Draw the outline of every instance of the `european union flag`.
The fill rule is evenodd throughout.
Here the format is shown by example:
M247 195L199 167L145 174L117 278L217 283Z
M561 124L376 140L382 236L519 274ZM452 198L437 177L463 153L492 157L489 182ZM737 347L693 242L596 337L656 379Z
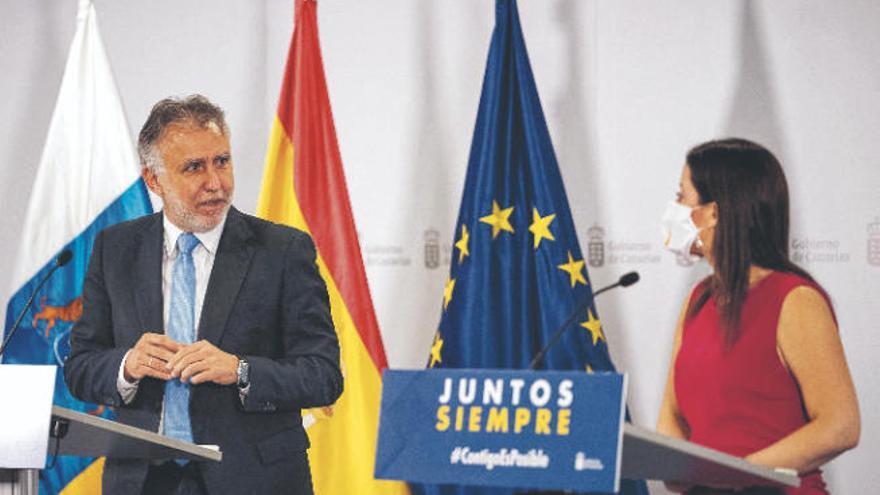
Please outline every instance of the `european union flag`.
M530 66L515 0L496 0L496 17L456 232L450 274L445 286L440 324L432 345L428 367L525 369L533 357L580 302L591 295L590 280L574 228L567 199ZM598 311L592 303L577 322L548 353L543 362L546 368L559 370L614 371ZM445 486L412 488L430 493L503 494L511 490ZM644 482L623 482L621 493L648 493Z

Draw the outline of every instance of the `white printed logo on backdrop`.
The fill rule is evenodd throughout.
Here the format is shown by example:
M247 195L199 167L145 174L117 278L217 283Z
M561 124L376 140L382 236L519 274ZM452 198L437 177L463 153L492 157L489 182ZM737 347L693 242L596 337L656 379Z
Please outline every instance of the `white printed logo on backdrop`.
M412 258L403 246L392 244L367 244L363 246L363 252L365 266L372 267L409 267L412 263Z
M424 232L424 266L429 269L437 269L440 265L440 245L439 243L440 235L439 231L433 228L430 228Z
M451 246L447 246L439 231L432 227L428 227L423 233L422 238L423 242L421 256L418 252L418 247L411 246L410 248L394 243L373 244L364 242L363 237L360 238L363 252L365 266L372 267L386 267L390 268L411 267L420 257L426 270L434 270L442 266L449 267L451 258Z
M588 238L588 262L591 267L602 267L605 263L604 238L604 229L600 226L595 224L587 230Z
M824 239L808 237L796 237L791 241L792 253L792 258L796 263L803 264L830 263L847 263L851 261L851 254L847 251L841 248L841 242L837 239Z
M618 264L635 265L658 264L662 261L660 243L653 239L647 241L643 239L638 240L626 239L605 241L605 229L597 224L587 230L588 240L587 258L590 266L595 267L601 267L606 264L611 265Z

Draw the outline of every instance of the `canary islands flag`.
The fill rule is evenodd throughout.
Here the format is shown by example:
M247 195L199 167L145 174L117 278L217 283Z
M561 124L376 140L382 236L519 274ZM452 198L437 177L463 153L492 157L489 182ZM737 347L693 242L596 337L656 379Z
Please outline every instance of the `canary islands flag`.
M3 357L5 363L59 365L55 386L54 405L107 417L109 410L73 399L65 384L61 368L69 351L70 329L82 312L82 287L95 235L109 225L150 213L152 209L146 189L139 177L138 160L98 29L95 9L89 0L80 0L78 10L77 25L29 202L13 279L12 296L6 308L5 333L9 330L39 280L53 266L55 256L66 248L72 252L72 260L55 274L36 297L35 303L25 316ZM102 462L95 458L59 457L52 469L40 471L40 493L90 494L100 493Z
M288 55L276 118L272 126L257 213L262 218L295 227L311 234L317 247L319 268L328 288L333 319L340 343L342 367L345 378L345 391L333 407L305 411L304 420L311 442L309 455L315 492L322 495L375 494L409 494L406 484L373 479L378 423L381 372L387 365L381 337L372 304L351 209L329 101L319 43L315 0L296 0L295 27Z
M571 217L569 206L532 73L515 0L496 0L496 16L455 236L450 273L444 288L441 319L430 352L428 367L523 369L579 304L591 297L592 287ZM580 313L577 322L546 355L542 366L553 370L613 371L605 334L595 303ZM455 486L412 487L414 492L454 494L506 494L514 490ZM624 482L620 493L648 493L644 482Z

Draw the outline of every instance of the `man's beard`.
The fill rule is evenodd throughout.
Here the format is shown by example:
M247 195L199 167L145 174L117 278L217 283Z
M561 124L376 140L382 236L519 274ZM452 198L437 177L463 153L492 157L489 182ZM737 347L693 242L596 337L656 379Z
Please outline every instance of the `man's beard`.
M173 215L177 221L181 223L178 227L187 232L199 233L209 231L218 225L223 219L231 204L231 191L228 195L223 193L218 196L210 199L226 199L226 204L222 214L212 217L201 215L191 210L172 192L167 191L163 200L164 208L168 209Z

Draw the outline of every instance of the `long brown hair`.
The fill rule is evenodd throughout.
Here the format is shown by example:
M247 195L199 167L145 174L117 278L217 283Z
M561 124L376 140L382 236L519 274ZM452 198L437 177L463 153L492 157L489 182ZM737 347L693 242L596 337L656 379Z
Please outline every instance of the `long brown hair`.
M813 277L789 260L789 196L785 175L777 158L763 146L744 139L730 138L706 142L691 149L687 155L687 165L701 204L716 202L719 218L714 233L712 252L714 271L701 286L702 290L688 311L688 318L694 317L712 296L718 308L727 343L732 346L740 334L741 311L749 289L749 269L753 265L777 271L794 273L811 281Z

